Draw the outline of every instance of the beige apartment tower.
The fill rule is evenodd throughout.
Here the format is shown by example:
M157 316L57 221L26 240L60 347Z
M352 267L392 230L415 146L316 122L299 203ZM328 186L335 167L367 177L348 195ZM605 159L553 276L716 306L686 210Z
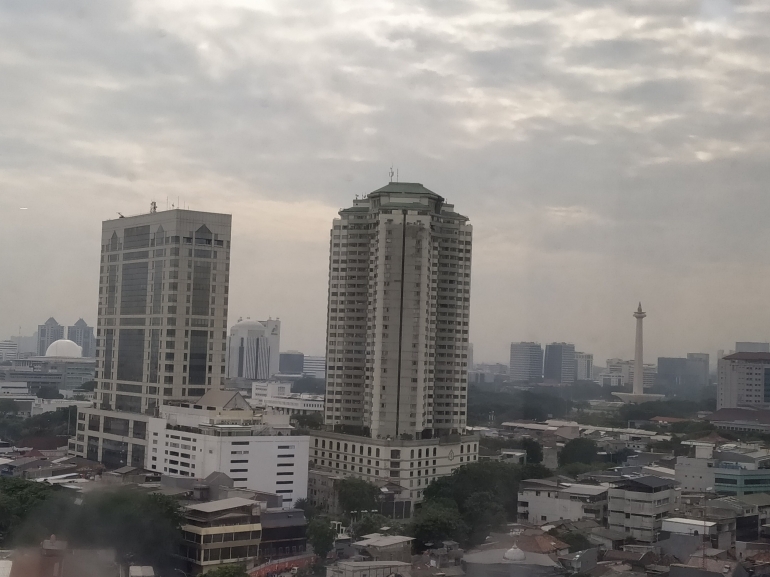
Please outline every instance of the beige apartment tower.
M455 212L453 205L418 183L390 183L340 211L333 224L330 236L325 423L330 430L368 435L373 439L427 439L463 432L466 425L469 315L471 268L472 230L467 217Z
M96 333L96 395L94 407L79 410L77 435L70 445L71 452L113 466L130 465L143 467L147 420L166 399L191 400L200 398L210 388L223 386L225 377L231 229L231 215L177 209L157 212L154 207L149 214L104 221L102 227L98 314Z

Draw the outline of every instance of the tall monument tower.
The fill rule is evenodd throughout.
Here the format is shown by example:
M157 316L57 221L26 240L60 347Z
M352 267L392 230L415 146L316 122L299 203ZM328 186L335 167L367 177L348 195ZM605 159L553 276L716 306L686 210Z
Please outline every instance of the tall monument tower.
M634 369L633 390L633 395L644 395L644 390L643 384L644 380L643 349L643 320L647 315L642 309L640 302L638 308L633 315L636 319L635 361Z

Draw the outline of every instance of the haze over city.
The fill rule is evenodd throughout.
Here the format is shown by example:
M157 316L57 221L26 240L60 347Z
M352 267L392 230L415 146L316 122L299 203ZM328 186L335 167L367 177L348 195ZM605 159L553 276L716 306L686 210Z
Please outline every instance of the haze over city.
M768 340L770 315L764 303L769 277L764 216L767 208L769 114L766 106L770 7L761 2L613 2L521 1L503 2L327 2L309 3L189 2L12 3L0 6L0 69L2 73L0 240L4 245L0 337L31 333L51 315L67 325L80 317L95 325L101 220L147 212L151 202L233 214L230 325L241 316L282 318L284 348L320 354L324 351L330 224L338 209L387 183L391 165L401 181L420 182L456 205L475 227L470 335L477 361L506 361L511 340L569 341L603 359L633 357L633 311L640 299L647 313L644 355L650 358L729 349L735 340Z

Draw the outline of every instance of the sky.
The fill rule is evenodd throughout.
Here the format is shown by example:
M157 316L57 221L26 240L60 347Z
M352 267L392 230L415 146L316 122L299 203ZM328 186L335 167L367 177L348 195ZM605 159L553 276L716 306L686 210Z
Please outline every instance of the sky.
M281 317L282 348L324 353L329 228L337 210L387 183L391 164L402 181L419 182L445 197L474 224L471 325L476 361L506 362L511 340L569 341L597 359L633 357L634 311L640 300L645 310L646 359L731 348L736 340L770 340L770 227L766 226L770 212L770 3L763 0L228 0L29 0L0 3L0 337L31 333L51 315L63 324L96 320L101 220L147 212L151 202L233 214L230 319Z

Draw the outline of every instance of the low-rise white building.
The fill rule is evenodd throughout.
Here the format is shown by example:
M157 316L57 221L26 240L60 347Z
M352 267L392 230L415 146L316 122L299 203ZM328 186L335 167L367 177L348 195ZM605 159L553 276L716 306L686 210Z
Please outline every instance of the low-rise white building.
M293 415L297 414L306 415L313 413L322 413L324 408L324 396L304 393L291 393L291 383L275 381L257 381L252 384L252 395L251 404L256 407L260 407L268 411Z
M519 519L538 524L563 520L572 520L593 519L602 524L607 513L608 493L608 486L564 483L558 481L542 479L529 479L520 482L518 500L518 515Z
M233 479L236 487L275 493L281 496L285 506L290 506L298 499L307 498L309 437L277 435L273 429L263 424L240 394L235 391L211 390L194 404L164 405L158 418L149 418L148 429L149 449L146 454L146 468L167 474L203 478L216 471L225 473Z
M627 478L617 482L608 490L608 523L611 530L622 532L641 542L650 543L655 542L662 527L663 518L672 516L679 504L680 496L677 481L653 476L641 476L634 478Z

